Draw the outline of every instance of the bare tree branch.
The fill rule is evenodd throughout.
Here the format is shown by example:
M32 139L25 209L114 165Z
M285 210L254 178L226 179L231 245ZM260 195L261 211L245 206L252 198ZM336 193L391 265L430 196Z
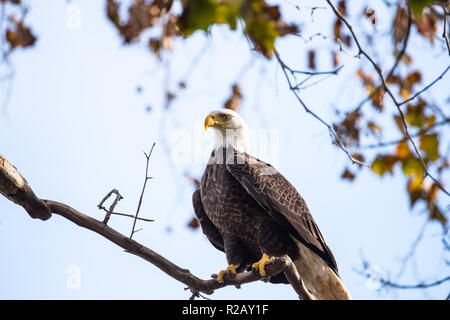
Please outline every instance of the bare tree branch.
M81 213L65 204L49 200L43 200L52 212L61 216L73 222L79 226L90 230L99 234L131 253L151 263L170 276L188 286L193 292L211 294L217 289L230 285L239 285L260 280L261 276L257 273L251 271L238 274L232 277L225 276L224 283L219 283L216 279L204 280L197 277L188 270L178 266L149 248L125 236L99 221ZM288 256L276 257L274 264L267 265L266 270L269 276L284 272L291 283L294 289L302 299L313 299L309 293L301 280L291 259Z
M342 150L353 163L363 166L368 166L370 165L352 156L345 146L341 138L337 135L332 126L311 110L303 101L297 92L299 88L293 84L288 74L289 71L292 74L299 71L296 71L287 66L281 58L278 52L275 49L274 53L277 60L281 67L289 86L289 89L293 92L295 96L306 112L310 114L320 122L326 126L332 138L334 143ZM341 69L339 68L333 71L329 71L328 73L336 74Z
M0 193L10 200L20 205L34 218L45 220L51 217L51 213L57 214L82 227L90 230L104 237L124 249L128 252L140 257L154 265L171 277L187 285L195 296L200 293L211 294L217 289L230 285L237 286L262 279L258 272L249 271L232 276L226 275L224 279L224 283L220 283L215 279L204 280L197 277L188 270L178 266L149 248L113 229L103 222L88 216L63 203L50 200L42 200L36 197L32 190L16 168L9 163L4 157L0 155ZM283 272L301 299L311 300L313 298L304 285L291 259L287 256L276 257L274 262L266 266L267 275L271 276ZM146 181L148 180L148 162L151 152L147 156ZM134 221L136 221L142 199L142 195ZM133 224L133 232L135 232Z
M442 79L445 74L447 73L450 68L450 65L448 65L446 69L434 80L429 84L421 90L414 94L414 95L399 103L399 106L403 105L413 100L431 87L437 82Z

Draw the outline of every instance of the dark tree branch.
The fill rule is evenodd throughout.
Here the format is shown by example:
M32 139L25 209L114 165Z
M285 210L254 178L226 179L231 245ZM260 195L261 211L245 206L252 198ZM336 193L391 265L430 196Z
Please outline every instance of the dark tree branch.
M49 200L43 200L51 211L73 222L79 226L88 229L101 235L127 251L151 263L170 276L188 286L193 292L211 294L217 289L230 285L239 285L256 281L262 279L259 274L251 271L238 274L232 277L225 276L224 283L219 283L216 279L204 280L197 277L188 270L178 266L157 253L134 240L127 237L99 221L81 213L65 204ZM274 263L267 265L266 270L269 276L284 272L295 290L301 299L313 299L309 293L301 280L291 259L287 256L276 258Z
M225 276L224 283L220 283L215 279L204 280L197 277L188 270L181 268L159 254L136 241L118 232L103 222L90 217L63 203L50 200L42 200L36 197L32 190L16 168L9 163L4 157L0 155L0 193L10 200L21 206L34 218L45 220L51 217L51 213L57 214L82 227L90 230L102 236L129 252L151 263L170 276L188 286L195 296L200 293L211 294L217 289L230 285L238 286L242 284L256 281L261 279L259 273L251 271L242 273L232 276ZM266 266L267 275L271 276L283 272L301 299L309 300L313 298L304 285L291 259L287 256L276 257L274 262ZM148 173L148 162L151 152L147 156L146 177L145 181L149 180ZM135 218L135 223L142 199L142 195ZM102 206L107 197L100 202Z

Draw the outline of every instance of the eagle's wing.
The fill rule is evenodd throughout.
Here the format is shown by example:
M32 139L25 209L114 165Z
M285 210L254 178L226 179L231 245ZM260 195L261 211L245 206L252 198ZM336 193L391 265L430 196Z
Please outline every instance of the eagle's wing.
M337 274L338 270L335 259L331 251L326 244L304 200L299 194L293 185L269 164L263 162L246 154L238 153L234 155L233 160L227 159L226 165L227 169L231 174L273 219L277 223L285 230L321 257Z
M201 199L200 191L198 188L193 194L193 206L195 214L199 221L203 232L216 249L224 251L224 246L223 239L221 235L217 229L205 213Z

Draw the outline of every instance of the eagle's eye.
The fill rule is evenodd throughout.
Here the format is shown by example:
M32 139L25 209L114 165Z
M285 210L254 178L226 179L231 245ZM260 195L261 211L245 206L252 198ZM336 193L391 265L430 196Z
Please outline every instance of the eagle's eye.
M228 121L231 120L231 115L225 114L226 115L222 115L224 116L222 117L224 121Z

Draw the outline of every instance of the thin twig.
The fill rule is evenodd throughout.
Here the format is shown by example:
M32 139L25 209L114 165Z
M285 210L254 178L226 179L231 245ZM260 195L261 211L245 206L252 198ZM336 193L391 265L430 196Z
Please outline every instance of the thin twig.
M403 40L402 47L395 60L395 61L390 70L387 74L385 78L390 79L399 65L399 63L406 52L406 49L409 42L409 38L411 33L412 17L411 9L410 11L408 7L408 21L406 34ZM378 91L382 89L384 87L381 85L379 85L363 100L354 108L352 112L358 111L362 108L364 104L371 100L378 92Z
M406 270L407 265L408 263L414 255L419 244L423 238L427 225L428 227L429 220L425 219L424 223L419 232L416 238L412 244L407 254L402 258L401 263L400 269L396 277L399 278L403 275Z
M115 215L124 216L139 220L147 222L154 222L154 220L152 219L143 218L134 216L134 215L122 213L116 212L111 212L111 214Z
M443 27L443 32L442 36L444 39L445 40L448 51L449 56L450 54L450 45L447 32L447 19L449 15L449 12L447 12L445 1L442 1L442 6L444 14L443 21L444 26Z
M359 147L360 150L368 149L372 149L384 147L398 144L402 142L407 141L407 137L404 137L399 139L390 141L380 142L379 143L362 146ZM450 118L447 118L442 121L438 122L437 122L432 125L425 127L422 129L411 135L413 137L417 137L425 134L431 130L433 129L450 123Z
M375 278L373 274L370 269L370 263L363 258L362 264L364 269L360 270L355 268L355 272L364 277L368 279L371 279L379 284L380 288L390 288L407 290L412 289L425 289L438 286L450 280L450 275L435 281L426 283L421 282L414 284L401 284L393 281L387 278L382 277L378 273Z
M118 191L119 190L113 189L104 197L98 206L99 209L102 209L106 211L107 212L104 219L103 223L106 225L108 222L112 213L113 213L114 209L119 201L123 198ZM103 206L103 204L113 193L116 194L116 198L115 199L108 210L106 210Z
M141 229L135 231L136 223L138 219L138 215L140 210L146 186L149 179L152 179L152 177L148 176L149 161L155 144L154 142L150 150L149 154L144 153L144 154L146 158L146 166L145 177L143 186L139 200L132 229L129 239L131 240L133 235L138 231Z
M349 151L346 149L344 144L340 137L336 133L331 125L329 124L315 113L309 109L300 97L297 91L298 88L292 84L291 80L287 72L291 72L291 75L294 70L287 66L281 58L278 52L275 49L274 53L277 60L281 67L289 86L289 89L293 92L295 96L306 112L310 114L320 122L326 126L332 138L334 143L342 150L353 163L363 166L371 166L363 161L357 159L351 155ZM336 74L340 69L339 68L335 70Z
M399 103L399 106L403 105L413 100L431 87L437 82L443 78L445 74L449 71L450 67L450 65L448 65L446 69L435 79L429 84L425 87L416 93L412 96Z

